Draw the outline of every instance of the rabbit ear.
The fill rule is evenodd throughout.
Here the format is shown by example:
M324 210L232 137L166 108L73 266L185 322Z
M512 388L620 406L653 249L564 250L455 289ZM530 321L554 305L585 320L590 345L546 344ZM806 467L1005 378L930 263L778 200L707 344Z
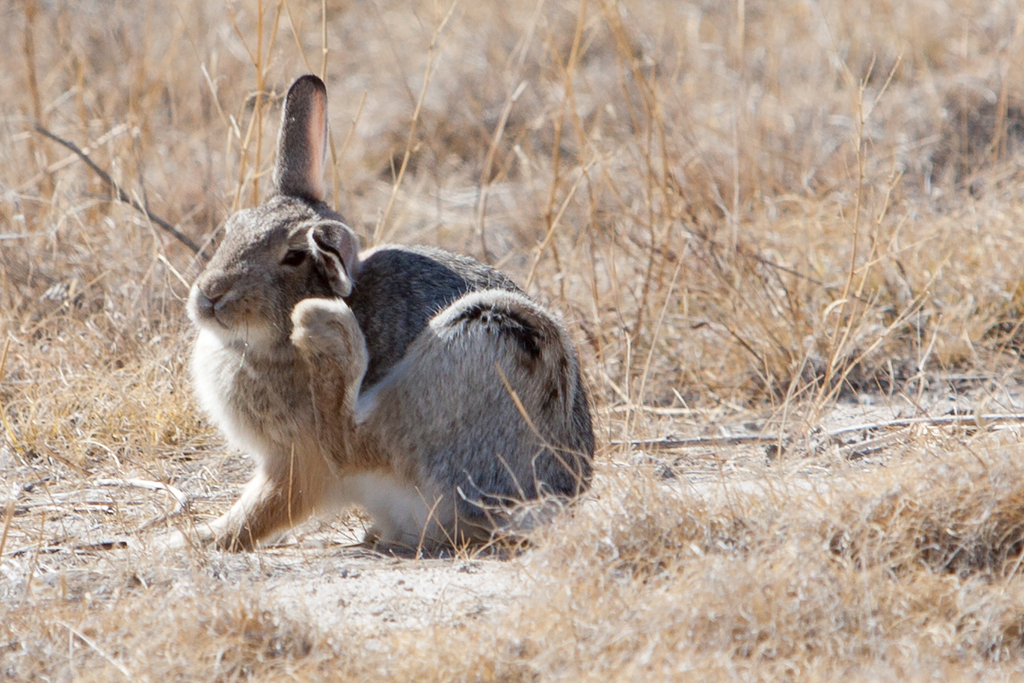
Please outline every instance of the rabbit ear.
M311 251L322 268L336 295L341 297L348 296L352 289L352 276L358 264L358 245L356 235L345 225L337 221L323 221L316 224L308 233L308 239Z
M327 102L326 87L322 80L314 75L306 75L297 79L290 88L285 99L278 142L277 161L274 174L274 183L279 194L319 201L324 200L325 188L323 179L328 136Z

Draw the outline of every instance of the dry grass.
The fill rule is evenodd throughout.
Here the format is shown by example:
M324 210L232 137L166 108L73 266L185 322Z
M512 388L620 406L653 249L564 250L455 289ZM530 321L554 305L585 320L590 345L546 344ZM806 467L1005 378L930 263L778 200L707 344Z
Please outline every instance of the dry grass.
M320 680L740 680L1015 679L1024 667L1024 614L1020 569L1024 539L1024 453L1017 428L984 424L904 428L863 459L820 436L839 425L914 415L1020 413L1024 232L1024 16L1015 2L740 2L699 5L673 0L497 3L369 2L271 0L114 3L0 2L0 344L9 344L0 367L0 678L64 680ZM366 557L336 544L358 537L358 518L302 527L299 545L245 555L161 554L152 543L167 525L133 532L174 506L162 493L103 481L132 478L166 482L190 493L192 515L216 514L231 500L246 471L194 408L185 365L190 335L182 304L200 263L187 248L123 203L71 153L32 131L37 123L82 147L129 195L203 245L216 241L223 217L265 195L281 97L295 74L325 73L332 101L332 197L364 240L433 243L500 265L540 299L562 310L579 340L603 443L596 491L511 561L464 557L434 565ZM445 610L453 596L440 588L434 607L413 611L396 580L425 591L420 569L446 583L464 571L495 591ZM780 435L776 444L659 451L627 442L734 433ZM342 573L354 588L336 601L324 598ZM364 610L357 596L396 590Z

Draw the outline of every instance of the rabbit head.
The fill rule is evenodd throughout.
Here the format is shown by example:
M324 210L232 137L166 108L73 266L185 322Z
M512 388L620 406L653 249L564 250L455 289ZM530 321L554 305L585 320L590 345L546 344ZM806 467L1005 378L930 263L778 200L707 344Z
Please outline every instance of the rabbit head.
M256 350L287 342L291 331L291 312L299 301L313 297L331 298L348 296L358 264L358 238L323 201L325 192L323 178L328 132L326 89L321 79L308 74L295 81L287 93L283 110L274 178L275 195L262 205L236 213L226 221L224 239L191 290L188 307L190 317L199 328L214 333L226 343L239 343Z

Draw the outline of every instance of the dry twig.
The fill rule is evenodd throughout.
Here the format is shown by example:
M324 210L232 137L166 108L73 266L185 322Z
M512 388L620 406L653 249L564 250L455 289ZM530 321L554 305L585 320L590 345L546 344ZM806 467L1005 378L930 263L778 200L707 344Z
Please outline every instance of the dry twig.
M980 415L951 415L935 417L906 418L846 427L828 432L822 439L822 443L831 443L842 436L859 432L869 433L889 429L903 429L916 425L939 426L972 426L978 429L986 429L993 425L1008 423L1024 423L1024 414L984 414ZM791 435L783 433L748 435L706 436L646 440L612 441L613 446L627 446L652 450L667 450L750 444L768 444L788 441ZM875 446L891 439L895 435L886 435L847 445L844 449L852 457L866 454L864 447L879 450Z
M176 487L156 481L137 479L101 479L94 482L99 486L128 487L157 491L163 491L170 495L175 501L175 506L173 510L165 514L155 518L134 529L131 533L137 533L158 524L182 513L189 506L189 500L186 494Z
M197 255L201 252L199 246L192 240L167 221L156 215L147 207L128 195L113 179L109 174L94 162L88 154L72 142L56 135L42 126L37 124L34 129L42 135L63 146L75 154L112 190L119 201L128 205L144 215L159 227L171 235Z

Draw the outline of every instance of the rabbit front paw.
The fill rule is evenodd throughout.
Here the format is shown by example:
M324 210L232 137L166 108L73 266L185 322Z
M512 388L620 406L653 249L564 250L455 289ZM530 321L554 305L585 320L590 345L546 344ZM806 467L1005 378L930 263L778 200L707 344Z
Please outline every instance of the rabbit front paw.
M300 350L315 353L337 351L339 346L349 349L353 343L353 332L358 333L358 325L351 310L345 302L339 299L327 299L311 298L298 302L291 315L293 327L291 341Z

